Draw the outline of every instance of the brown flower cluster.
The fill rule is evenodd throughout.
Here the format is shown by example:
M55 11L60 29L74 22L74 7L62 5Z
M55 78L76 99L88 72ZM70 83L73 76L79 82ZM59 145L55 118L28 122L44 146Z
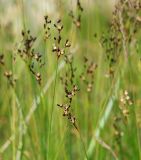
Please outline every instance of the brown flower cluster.
M131 99L127 90L125 90L122 95L120 99L120 104L119 106L120 112L118 113L117 114L114 118L114 122L113 124L114 130L114 134L116 142L116 143L120 145L121 143L121 139L124 134L124 126L128 125L127 124L127 119L129 115L129 109L128 107L133 104L133 103Z
M75 24L76 27L80 29L81 25L81 16L83 11L83 7L81 5L80 0L77 0L77 9L78 15L77 13L76 17L73 11L70 11L69 15L72 19L74 24Z
M101 38L101 43L105 51L107 60L108 60L109 64L110 68L111 67L118 61L119 57L120 56L125 55L125 58L128 58L129 54L128 47L129 49L131 45L136 38L137 33L140 29L141 18L140 16L141 2L138 0L131 0L129 1L119 0L115 6L115 8L113 12L112 22L110 24L109 31L108 29L107 33L103 34Z
M8 82L10 85L10 86L14 87L17 80L17 77L13 74L11 70L8 70L6 65L5 64L4 58L4 54L0 54L0 66L1 64L4 68L3 67L4 71L3 75L7 78Z
M49 20L47 15L45 16L44 17L44 40L46 40L50 38L51 36L51 31L50 33L51 28L50 24L51 26L51 20Z
M73 68L73 62L72 58L70 58L66 56L65 55L66 59L66 63L70 66L69 71L67 71L64 77L61 77L61 80L64 87L65 95L67 103L61 104L57 104L59 107L63 109L63 116L66 116L70 121L77 130L76 120L75 116L72 113L71 109L73 97L76 95L79 90L77 86L76 84L75 86L74 80L76 68ZM68 74L69 72L70 74L70 75Z
M129 116L129 111L128 106L132 105L133 103L131 99L127 90L126 89L120 99L120 107L119 107L121 110L123 115L127 120L128 114Z
M56 27L57 32L57 36L54 37L54 45L52 51L53 52L56 54L58 59L59 59L61 55L64 55L66 49L70 47L71 45L68 39L66 40L65 44L61 44L62 40L62 38L61 33L63 29L63 26L60 18L54 25L55 29Z
M37 38L32 36L30 33L30 30L27 31L22 31L22 38L23 36L22 42L22 46L19 50L18 48L18 53L22 59L26 62L29 67L29 69L31 72L35 77L39 85L40 83L41 85L41 75L40 73L35 71L34 68L35 61L37 63L39 67L41 67L46 63L42 62L42 54L38 53L40 52L35 52L35 51L33 47L34 44Z
M34 37L30 34L30 30L26 31L22 31L22 35L23 39L22 40L23 48L22 49L18 49L18 53L20 56L22 58L26 61L30 58L34 57L34 49L32 48L35 41L36 41L36 37Z
M81 72L80 79L86 84L87 90L87 92L91 92L93 87L94 81L94 74L97 67L97 64L93 62L91 62L87 59L89 58L84 57L84 65L83 69L84 67L82 74Z
M15 84L17 80L17 78L13 75L12 71L6 71L5 70L4 75L7 79L9 83L13 88Z

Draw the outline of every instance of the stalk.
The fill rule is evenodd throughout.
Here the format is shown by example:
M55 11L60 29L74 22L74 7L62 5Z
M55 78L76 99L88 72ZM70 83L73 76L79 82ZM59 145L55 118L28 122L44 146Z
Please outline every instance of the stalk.
M55 72L55 79L53 93L53 97L51 109L51 115L49 124L48 137L48 143L47 156L47 160L49 159L49 155L50 147L49 149L50 145L50 136L52 127L53 119L54 108L54 104L56 89L56 83L57 79L58 67L58 58L57 60Z

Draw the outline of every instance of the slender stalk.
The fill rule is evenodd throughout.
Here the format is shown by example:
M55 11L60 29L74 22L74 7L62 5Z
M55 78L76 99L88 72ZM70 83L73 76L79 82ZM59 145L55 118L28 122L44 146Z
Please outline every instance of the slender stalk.
M21 5L22 17L22 21L24 29L25 31L26 29L25 17L24 6L24 0L19 0L21 1Z
M123 10L122 12L123 8L122 10L123 7L123 5L120 10L118 12L119 19L120 29L122 36L122 44L124 52L125 61L127 62L128 60L128 54L129 54L127 49L126 38L125 34L123 21L122 14Z
M48 143L47 156L47 160L49 159L49 153L50 147L49 149L50 145L50 136L52 127L53 119L54 105L55 96L56 86L57 77L58 67L58 58L57 60L55 74L55 79L53 93L52 102L51 111L51 115L49 124L48 137Z
M16 123L15 125L16 121L16 109L14 96L12 93L12 122L11 126L12 132L14 135L16 132ZM12 143L12 151L13 149L12 159L15 160L16 159L15 154L16 156L16 144L15 139Z
M79 134L80 138L83 148L85 155L86 160L88 160L88 157L85 146L82 136L82 135L79 129L75 127L75 128Z
M24 144L24 134L26 127L25 129L25 124L23 114L22 109L16 96L17 107L19 114L19 142L17 151L16 156L16 160L21 160L22 159Z
M16 111L16 103L15 96L14 92L15 94L15 90L14 86L11 86L12 96L12 106L11 104L12 108L12 131L14 135L16 132L16 125L17 111L16 113L17 109ZM16 140L14 140L13 143L12 147L13 151L13 157L12 155L13 160L16 160ZM12 63L11 62L12 66L11 65L12 68L12 72L14 76L15 70L13 57L12 55L12 61L11 59Z

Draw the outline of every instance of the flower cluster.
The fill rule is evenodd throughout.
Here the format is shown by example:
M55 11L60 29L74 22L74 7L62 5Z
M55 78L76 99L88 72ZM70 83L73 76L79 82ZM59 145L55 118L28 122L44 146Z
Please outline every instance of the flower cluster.
M49 20L47 15L45 16L44 17L44 30L45 34L44 39L45 40L49 39L51 35L50 28L51 30L50 24L51 26L51 20Z
M65 44L62 45L64 46L61 45L62 39L61 33L63 29L63 25L61 23L61 19L59 19L54 25L55 29L56 27L57 32L57 36L54 37L54 43L55 41L52 51L53 52L57 55L58 60L62 54L63 56L64 54L66 49L70 47L71 45L68 39L66 40Z
M17 78L13 75L12 71L6 71L5 70L4 75L7 79L9 83L13 88L15 84L17 80Z
M91 92L93 87L94 79L93 81L94 77L94 74L97 67L97 64L93 62L90 62L85 56L84 59L84 67L83 71L80 76L80 79L86 84L87 88L87 92Z
M18 48L18 53L22 59L26 62L29 68L29 69L33 75L34 75L36 80L37 80L38 84L41 84L41 74L38 72L34 71L34 67L35 61L39 66L40 68L46 63L42 62L42 54L38 52L35 52L34 48L33 47L34 44L37 38L32 36L30 33L30 30L27 31L22 31L22 38L23 36L22 42L22 46L19 50Z
M81 26L81 15L83 11L83 9L81 5L80 0L77 0L77 5L78 15L74 16L76 15L72 12L74 11L70 11L69 16L72 18L73 22L77 28L80 28Z
M66 116L77 130L76 120L75 116L72 113L71 109L73 97L76 95L79 90L77 86L74 82L74 80L76 68L73 68L73 59L68 57L69 56L65 56L66 60L66 64L68 64L70 66L69 71L67 71L64 77L61 77L61 80L64 87L65 95L67 103L61 104L57 104L59 107L63 109L63 116ZM68 74L69 72L70 74L70 75Z
M132 105L133 103L129 95L127 90L126 89L120 99L120 107L119 107L121 110L124 117L127 118L129 114L129 111L128 106Z
M117 111L115 118L114 116L114 121L113 125L114 129L114 136L117 144L120 145L122 136L124 135L124 126L128 125L127 124L127 118L129 115L129 111L128 106L132 105L133 103L131 99L127 90L125 90L122 95L119 101L120 102L119 109L120 109L118 113Z
M135 41L137 33L140 29L140 25L141 19L140 15L141 3L139 0L133 1L135 0L127 1L119 0L115 6L115 8L113 12L112 22L110 24L109 31L108 29L107 33L103 34L101 38L101 43L105 51L107 60L108 60L110 68L118 61L119 57L120 56L124 55L125 57L125 59L127 59L129 55L129 48L130 48L132 43ZM132 31L131 29L132 27Z

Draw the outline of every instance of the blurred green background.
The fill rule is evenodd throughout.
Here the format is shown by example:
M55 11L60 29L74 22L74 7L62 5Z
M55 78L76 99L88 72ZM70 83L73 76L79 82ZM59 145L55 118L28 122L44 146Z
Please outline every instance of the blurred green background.
M28 159L43 160L72 160L74 159L79 160L84 159L95 160L111 160L115 159L128 160L141 160L141 150L140 146L141 140L141 107L141 81L140 74L141 70L140 53L140 32L135 36L130 44L129 63L125 62L123 50L122 49L118 59L112 69L114 69L114 77L110 76L109 62L106 57L106 52L101 43L101 37L110 35L109 27L113 17L112 15L114 8L115 2L111 0L99 1L101 0L81 0L81 4L84 9L81 19L81 28L79 29L74 25L70 16L68 15L71 10L77 15L76 0L0 0L0 54L4 54L4 59L5 65L0 65L0 155L2 160L24 160ZM54 29L51 30L51 38L45 42L44 39L44 30L43 28L45 15L48 15L54 24L58 18L61 18L64 28L62 32L62 41L69 39L71 43L71 47L66 54L73 53L73 66L77 68L75 78L75 82L80 90L75 96L71 108L76 118L76 122L79 127L79 133L66 118L62 116L62 110L56 105L63 103L65 99L64 89L59 78L67 71L68 75L70 71L62 56L57 63L56 56L52 51L52 47L54 42L53 38L56 33ZM35 78L29 70L28 66L16 52L22 45L22 38L21 31L30 29L31 35L38 37L34 45L34 49L42 54L43 61L45 64L41 69L37 64L36 69L42 76L42 84L40 87ZM94 83L92 92L88 93L85 85L80 79L80 75L83 71L83 60L84 56L98 65L93 79ZM129 108L129 114L125 123L123 119L116 123L115 117L123 118L124 116L119 108L120 104L120 97L126 89L128 91L133 103ZM12 88L4 75L5 71L11 71L17 79L15 86ZM116 135L114 126L115 122L123 134L118 141ZM50 131L50 121L52 115L52 125ZM56 64L59 63L56 73Z

